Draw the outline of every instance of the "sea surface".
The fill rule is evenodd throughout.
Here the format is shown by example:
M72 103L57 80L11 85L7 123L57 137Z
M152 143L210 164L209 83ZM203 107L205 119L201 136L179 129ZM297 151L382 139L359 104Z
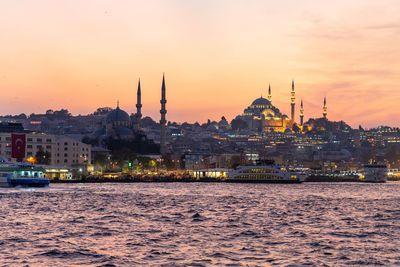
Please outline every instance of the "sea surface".
M210 266L215 265L234 266L400 266L400 183L373 184L351 183L308 183L288 185L268 184L175 183L132 183L128 184L51 184L50 188L38 189L0 189L0 266Z

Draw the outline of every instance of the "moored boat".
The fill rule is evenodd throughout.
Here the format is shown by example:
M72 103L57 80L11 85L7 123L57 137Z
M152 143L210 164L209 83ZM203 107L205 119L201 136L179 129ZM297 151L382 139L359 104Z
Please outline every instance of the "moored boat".
M44 175L45 169L37 167L31 164L21 163L2 163L0 166L0 187L13 187L17 186L32 187L43 187L49 185L49 180Z
M371 164L367 164L363 165L363 168L362 173L360 176L361 181L366 182L368 182L383 183L387 181L388 173L387 165L385 164L381 164L373 163Z
M257 165L255 166L240 166L235 170L228 173L228 178L224 181L231 182L254 183L300 183L305 181L306 175L296 170L286 167L279 166L275 165Z

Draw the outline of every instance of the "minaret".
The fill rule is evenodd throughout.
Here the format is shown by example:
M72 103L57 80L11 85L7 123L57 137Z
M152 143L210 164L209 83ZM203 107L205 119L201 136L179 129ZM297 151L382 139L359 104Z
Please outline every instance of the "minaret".
M142 106L141 101L141 93L140 78L138 83L137 98L137 102L136 106L137 110L136 114L136 118L140 119L142 116L141 110Z
M165 130L166 124L166 112L167 114L166 107L166 95L165 80L164 75L163 73L162 87L161 102L160 100L161 106L161 111L160 109L161 117L160 124L161 128L160 145L160 151L161 155L165 155L166 151L165 145L166 139L166 128Z
M303 125L304 111L303 106L303 102L301 99L300 114L300 123L301 127Z
M267 99L271 102L272 97L271 92L271 87L269 83L268 94Z
M323 112L323 118L325 118L326 120L327 116L327 110L326 101L326 97L324 97L324 101Z
M291 120L293 124L295 119L295 116L294 118L295 114L295 95L294 84L294 80L292 80L292 84L291 99Z

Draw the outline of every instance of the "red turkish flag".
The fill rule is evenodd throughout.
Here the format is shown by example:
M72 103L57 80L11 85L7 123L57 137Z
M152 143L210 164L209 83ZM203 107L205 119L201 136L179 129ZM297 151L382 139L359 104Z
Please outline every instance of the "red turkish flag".
M11 135L12 143L12 158L22 159L25 157L26 139L26 135L24 134L13 134Z

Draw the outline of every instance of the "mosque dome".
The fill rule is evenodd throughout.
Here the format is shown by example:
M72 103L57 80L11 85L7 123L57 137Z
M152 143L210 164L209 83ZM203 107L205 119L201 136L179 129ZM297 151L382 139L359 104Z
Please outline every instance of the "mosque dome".
M265 106L267 105L271 105L271 103L268 99L261 97L253 101L252 105L261 105Z
M133 135L133 131L131 129L124 127L116 127L115 129L115 133L120 136L125 136L123 135L129 136Z
M126 112L122 110L118 107L116 109L109 112L106 118L106 122L109 123L115 122L118 121L130 121L130 117L129 116Z
M93 134L99 136L107 134L106 133L105 129L104 128L101 128L97 129L97 130L93 132Z

